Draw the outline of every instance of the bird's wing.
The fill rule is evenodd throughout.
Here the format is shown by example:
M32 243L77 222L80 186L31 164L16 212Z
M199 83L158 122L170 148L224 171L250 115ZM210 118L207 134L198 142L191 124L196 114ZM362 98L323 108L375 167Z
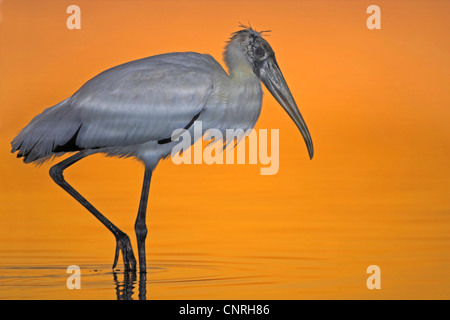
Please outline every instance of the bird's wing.
M221 66L210 56L191 53L178 53L161 55L135 61L107 70L89 81L73 95L71 102L72 112L79 120L80 126L75 143L82 148L96 148L110 146L121 146L138 144L154 140L160 140L170 138L174 129L185 128L204 109L210 97L214 87L211 72L221 70L216 68Z

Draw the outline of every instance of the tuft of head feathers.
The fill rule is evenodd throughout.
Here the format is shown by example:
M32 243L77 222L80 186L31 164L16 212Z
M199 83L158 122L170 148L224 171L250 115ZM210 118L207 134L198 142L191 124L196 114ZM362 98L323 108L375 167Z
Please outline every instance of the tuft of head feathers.
M227 43L229 43L234 39L238 37L246 36L252 34L256 36L262 37L263 33L265 37L267 34L273 30L266 30L258 31L252 28L250 22L248 26L240 23L239 26L240 30L237 31L232 33Z

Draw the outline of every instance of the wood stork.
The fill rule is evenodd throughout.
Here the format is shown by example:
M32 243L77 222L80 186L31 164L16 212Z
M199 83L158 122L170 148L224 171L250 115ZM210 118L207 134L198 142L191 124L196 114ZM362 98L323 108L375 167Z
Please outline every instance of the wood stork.
M242 29L232 34L225 48L224 59L229 73L210 55L191 52L180 52L157 55L126 63L107 70L92 78L70 97L38 114L11 142L13 153L18 151L17 157L22 157L25 163L42 163L54 157L67 153L77 152L50 168L50 174L53 180L86 208L112 232L116 240L116 247L113 270L117 264L120 251L122 252L125 271L136 271L136 263L129 237L96 209L64 179L63 173L65 169L89 155L97 153L120 157L133 157L144 163L145 171L139 208L135 224L140 272L146 273L145 239L147 234L146 211L152 173L160 160L169 156L176 142L171 140L172 132L176 129L192 130L194 121L202 121L203 133L210 128L222 130L231 129L247 130L253 128L260 114L262 103L262 82L294 121L304 138L311 159L313 155L313 144L308 130L276 61L274 52L269 44L262 36L262 32L258 32L250 27L242 26Z

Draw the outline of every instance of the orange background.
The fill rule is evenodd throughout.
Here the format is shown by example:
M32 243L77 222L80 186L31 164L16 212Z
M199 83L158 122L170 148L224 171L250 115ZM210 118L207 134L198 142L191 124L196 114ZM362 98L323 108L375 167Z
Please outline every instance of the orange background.
M255 29L272 30L267 39L276 53L278 62L311 132L315 147L315 158L310 162L304 143L294 124L266 90L262 113L256 128L280 128L280 170L276 176L260 176L258 165L194 165L176 166L169 161L162 162L154 175L150 194L147 247L149 266L168 270L166 275L155 274L147 288L150 298L285 299L334 298L450 298L450 216L450 129L449 1L7 1L0 3L0 266L85 265L112 263L115 242L103 226L52 181L48 175L49 163L39 168L24 164L9 153L11 139L36 114L73 94L83 83L105 69L127 61L170 51L193 51L212 54L221 64L222 50L230 33L237 30L238 22L250 22ZM97 155L82 161L66 172L67 180L135 241L133 229L144 169L133 160L107 159ZM63 289L55 296L43 290L37 296L46 298L111 298L115 290L95 290L95 283L87 282L80 292ZM370 291L366 286L366 267L372 264L380 265L382 272L382 289ZM68 30L66 8L72 4L81 6L82 30ZM381 7L381 30L368 30L366 8L373 3ZM3 284L0 298L29 297L26 289ZM213 274L202 282L179 282L174 284L169 280L199 277L213 270Z

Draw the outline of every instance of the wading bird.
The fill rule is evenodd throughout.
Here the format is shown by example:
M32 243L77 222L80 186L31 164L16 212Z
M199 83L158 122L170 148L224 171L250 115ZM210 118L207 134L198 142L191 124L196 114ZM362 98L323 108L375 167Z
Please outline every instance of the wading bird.
M17 157L22 157L25 163L42 163L53 157L68 153L77 152L50 168L50 175L53 180L86 208L112 232L116 240L116 247L113 269L117 266L119 253L122 253L125 271L136 271L136 261L129 237L104 216L67 182L63 176L64 170L85 157L97 153L120 157L133 157L144 163L145 171L139 208L135 224L140 272L146 273L145 239L147 234L146 212L150 183L153 171L161 159L168 157L176 143L172 138L172 132L177 129L192 130L194 121L202 121L203 133L213 127L225 133L226 129L241 129L245 131L254 127L262 107L262 82L297 125L306 143L310 158L313 158L313 146L309 132L276 61L274 52L269 44L262 36L262 32L258 32L250 27L241 26L241 30L233 33L225 48L224 59L229 73L210 55L191 52L167 53L129 62L104 71L87 82L69 98L45 110L34 118L12 141L12 152L18 151Z

